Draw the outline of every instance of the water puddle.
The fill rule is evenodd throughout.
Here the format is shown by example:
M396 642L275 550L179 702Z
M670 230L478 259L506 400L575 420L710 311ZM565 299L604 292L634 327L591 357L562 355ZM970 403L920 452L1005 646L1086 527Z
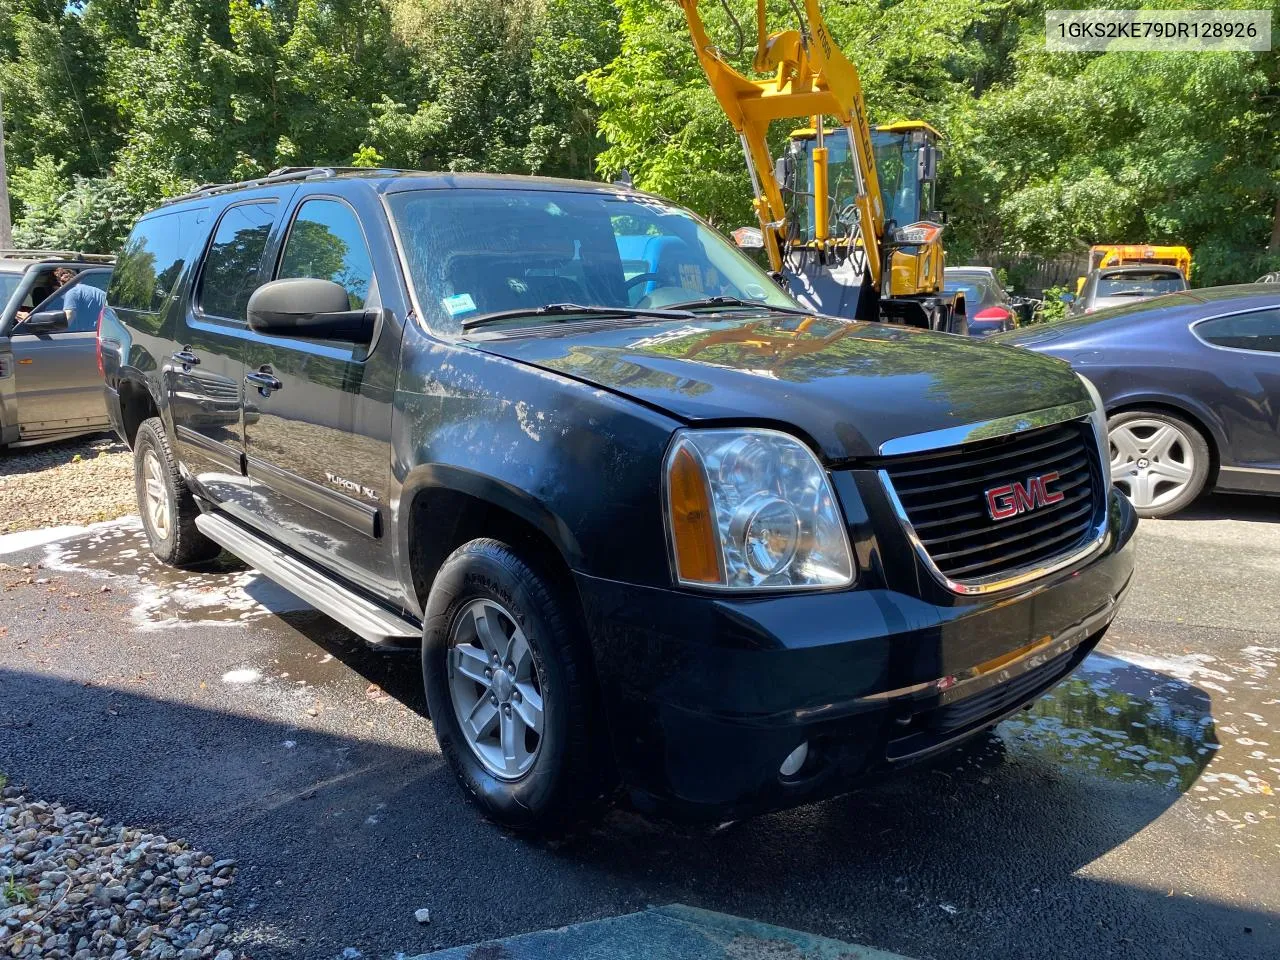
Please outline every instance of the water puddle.
M1021 747L1029 747L1059 765L1076 767L1108 779L1152 782L1186 792L1218 748L1209 694L1180 679L1140 667L1128 661L1103 654L1093 654L1079 672L1036 702L1031 710L1005 722L1002 729Z
M46 546L43 567L51 571L84 574L109 583L120 581L113 589L132 598L131 625L141 631L208 627L241 628L253 623L265 628L260 649L249 662L231 663L220 677L221 683L300 698L314 696L310 688L352 686L351 670L366 678L367 689L357 681L358 693L372 699L392 697L411 704L420 700L418 672L412 665L405 670L404 657L375 650L327 616L226 553L198 570L177 570L158 561L152 555L137 517L91 529L85 535Z
M136 601L131 614L134 626L141 631L219 624L236 625L283 613L312 610L308 604L225 554L199 571L178 570L155 561L137 517L99 527L83 536L49 545L45 550L44 567L52 571L86 573L98 579L129 578L138 582L130 591Z
M1202 653L1168 657L1141 652L1094 653L1074 675L1024 712L1000 725L1000 734L1009 750L1031 753L1056 766L1113 781L1143 783L1187 795L1192 816L1218 829L1276 834L1280 813L1274 792L1280 784L1280 744L1274 750L1272 724L1280 721L1272 676L1280 651L1248 647L1229 662Z

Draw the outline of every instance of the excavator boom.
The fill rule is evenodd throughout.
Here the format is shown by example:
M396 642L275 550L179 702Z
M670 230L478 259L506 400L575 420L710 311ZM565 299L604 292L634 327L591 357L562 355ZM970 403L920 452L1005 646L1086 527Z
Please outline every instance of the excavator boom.
M678 0L685 14L698 57L718 101L741 139L755 194L754 204L772 267L781 271L789 238L786 201L767 144L769 125L775 120L813 119L820 139L824 138L823 117L833 117L849 140L856 180L856 203L873 286L880 287L880 239L884 231L884 214L859 74L835 44L815 0L803 0L809 28L804 32L792 30L769 34L764 0L757 0L757 48L753 66L759 73L772 73L771 79L757 80L746 77L725 60L710 39L699 11L699 0ZM815 180L825 175L825 155L818 156ZM831 239L819 228L814 240L820 247ZM819 220L825 218L827 204L820 203Z
M905 224L888 219L876 157L878 136L905 145L923 142L908 177L901 166L908 162L900 149L895 187L918 200L927 194L918 188L926 180L932 183L937 134L926 123L906 122L872 131L857 69L834 42L817 0L802 0L803 21L798 28L769 33L765 0L756 0L756 47L751 69L762 78L747 77L730 64L708 35L697 0L680 0L699 61L715 95L741 141L754 193L753 205L772 270L796 281L811 304L824 311L951 330L957 311L963 328L963 301L944 293L942 279L941 225L920 212ZM805 129L793 134L791 150L776 165L768 147L769 125L778 120L803 120ZM802 223L793 208L801 199L808 216ZM895 211L913 207L895 197ZM832 170L840 174L833 189Z

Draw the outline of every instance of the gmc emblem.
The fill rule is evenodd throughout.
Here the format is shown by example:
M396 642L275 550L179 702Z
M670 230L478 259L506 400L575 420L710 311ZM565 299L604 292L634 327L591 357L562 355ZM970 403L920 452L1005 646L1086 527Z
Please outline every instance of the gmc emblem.
M1061 491L1049 491L1048 485L1059 479L1059 473L1055 471L1035 477L1029 478L1026 484L1015 482L991 488L984 492L988 512L992 520L1001 521L1046 506L1061 502L1065 496Z

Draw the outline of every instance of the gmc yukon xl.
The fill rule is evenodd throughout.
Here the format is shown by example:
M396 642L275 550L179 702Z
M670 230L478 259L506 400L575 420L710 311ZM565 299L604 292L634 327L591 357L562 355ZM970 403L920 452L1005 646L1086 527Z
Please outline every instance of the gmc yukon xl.
M101 345L111 420L135 452L139 511L155 556L174 565L199 564L226 548L375 645L416 645L438 743L464 788L492 819L515 828L542 828L584 813L622 786L640 808L685 817L731 817L812 800L949 748L1020 708L1063 679L1100 642L1132 578L1134 512L1107 482L1105 428L1096 391L1059 360L918 329L813 316L697 216L651 195L610 185L500 176L306 169L195 191L143 217L125 245L109 291Z

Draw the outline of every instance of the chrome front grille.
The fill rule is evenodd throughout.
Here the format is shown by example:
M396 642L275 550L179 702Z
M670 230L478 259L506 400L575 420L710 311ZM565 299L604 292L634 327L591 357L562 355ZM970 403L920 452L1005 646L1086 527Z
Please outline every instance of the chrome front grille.
M944 581L963 592L966 585L987 586L1054 564L1095 540L1106 491L1091 423L1087 418L926 452L885 458L879 464L881 476L918 548ZM1037 478L1049 478L1037 496ZM1009 515L997 520L993 513Z

